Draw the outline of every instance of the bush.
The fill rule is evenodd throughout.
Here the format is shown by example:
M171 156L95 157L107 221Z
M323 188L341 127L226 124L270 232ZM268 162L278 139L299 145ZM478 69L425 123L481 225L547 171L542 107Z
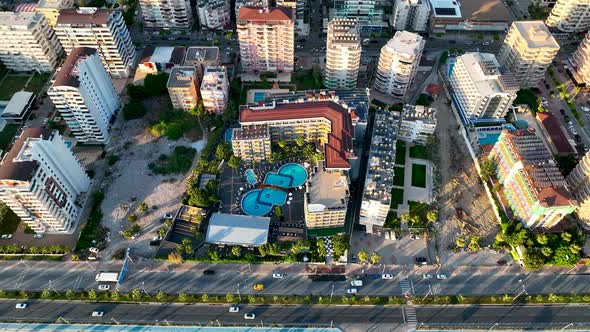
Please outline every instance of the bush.
M132 100L125 105L124 104L123 111L123 115L125 120L130 120L139 118L143 117L146 113L146 111L144 107L140 101L139 101Z
M150 163L148 166L149 169L156 174L166 175L176 173L186 173L190 168L192 164L196 151L193 147L180 146L176 146L171 155L166 155L162 154L156 161Z
M16 231L21 220L4 202L0 202L0 234L12 234ZM27 228L31 230L27 225L25 228L25 233L27 233Z
M95 192L91 195L92 203L91 210L87 221L82 230L78 241L76 245L76 250L81 250L89 248L94 245L93 241L96 243L102 242L106 234L106 231L100 224L103 215L100 208L102 202L104 198L104 194L101 192Z

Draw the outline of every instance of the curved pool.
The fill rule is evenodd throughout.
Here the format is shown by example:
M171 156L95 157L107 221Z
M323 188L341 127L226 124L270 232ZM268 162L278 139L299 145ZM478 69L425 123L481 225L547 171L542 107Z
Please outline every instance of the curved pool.
M259 197L262 192L261 188L250 191L244 195L241 201L241 205L242 209L246 214L254 216L260 216L264 215L268 213L272 210L272 204L265 203L261 201L259 201Z
M278 174L283 175L289 176L293 179L290 184L291 187L296 187L300 186L304 184L307 178L307 172L303 166L299 164L293 163L289 163L284 165L278 170Z

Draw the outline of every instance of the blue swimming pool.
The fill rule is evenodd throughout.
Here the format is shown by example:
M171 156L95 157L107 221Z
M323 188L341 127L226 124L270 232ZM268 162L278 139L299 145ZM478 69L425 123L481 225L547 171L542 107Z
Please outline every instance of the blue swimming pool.
M479 133L479 140L480 144L485 145L493 145L497 142L500 135L500 133L493 133L495 134L489 133L485 134L481 133Z
M254 216L260 216L265 215L270 212L272 208L272 204L264 203L259 201L259 197L263 190L260 189L255 189L245 194L242 199L241 202L242 209L246 214Z
M253 101L256 103L260 101L265 99L266 97L266 93L264 92L254 92L254 96Z
M230 128L226 130L224 134L224 139L228 144L229 142L230 148L230 152L232 149L232 145L231 147L233 135L233 130L234 129Z
M304 184L307 178L307 172L302 165L293 163L283 165L278 172L281 175L287 175L292 178L291 187L296 187L300 186Z
M264 180L264 184L270 185L283 188L288 188L292 187L291 184L293 180L290 176L287 176L275 173L267 173Z
M287 192L281 190L270 188L263 188L258 198L258 201L264 203L268 204L281 205L285 204L287 199Z
M248 169L245 171L246 179L247 177L247 181L250 185L254 185L259 182L258 181L257 177L253 169Z

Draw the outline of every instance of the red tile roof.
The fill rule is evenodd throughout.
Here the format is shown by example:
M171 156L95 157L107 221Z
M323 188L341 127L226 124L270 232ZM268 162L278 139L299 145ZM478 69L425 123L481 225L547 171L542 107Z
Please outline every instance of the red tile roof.
M331 123L331 131L328 135L328 141L324 146L326 160L325 165L328 169L350 169L349 157L352 153L353 145L352 140L354 135L351 116L347 109L332 101L323 101L321 102L310 102L286 104L277 105L273 108L261 109L254 110L247 106L242 106L240 110L240 123L252 123L268 121L275 121L322 117L328 119Z
M87 8L87 10L67 9L60 10L57 22L57 24L71 24L106 25L108 22L108 17L115 11L106 9L97 9L93 11Z
M289 21L293 20L292 8L286 7L274 7L267 10L261 7L256 7L242 6L239 11L239 17L238 21L266 22L271 21Z
M79 87L80 83L78 74L76 68L78 65L80 59L86 58L97 53L97 49L86 47L78 47L73 49L67 57L62 66L61 69L56 76L53 86L64 86Z
M41 138L45 140L49 140L53 132L48 129L37 127L26 128L16 140L11 148L0 163L0 180L4 180L27 181L31 180L34 173L38 166L37 161L14 161L18 156L28 138Z
M537 112L537 118L542 124L548 134L548 139L554 146L558 153L567 154L576 152L569 142L567 137L563 131L556 118L552 114L543 112Z

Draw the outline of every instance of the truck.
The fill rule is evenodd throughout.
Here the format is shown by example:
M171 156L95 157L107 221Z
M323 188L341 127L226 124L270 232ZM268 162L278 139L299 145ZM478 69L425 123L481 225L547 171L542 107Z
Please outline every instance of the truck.
M118 282L118 278L119 274L118 273L110 272L102 272L97 274L95 279L96 279L97 282Z

